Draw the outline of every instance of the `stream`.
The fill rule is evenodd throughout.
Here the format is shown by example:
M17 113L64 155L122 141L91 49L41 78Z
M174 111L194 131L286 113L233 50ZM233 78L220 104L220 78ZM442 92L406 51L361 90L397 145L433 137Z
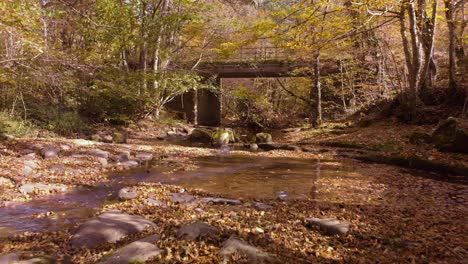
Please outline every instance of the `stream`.
M197 188L213 194L235 198L277 199L280 195L282 199L297 199L312 198L316 199L320 196L329 196L334 194L327 192L319 193L316 182L319 177L342 177L353 168L348 168L324 161L286 158L271 158L224 154L214 156L204 157L195 159L198 169L191 171L184 171L166 175L164 171L168 169L167 165L159 165L155 162L149 169L144 167L121 172L112 172L110 181L92 188L80 187L66 193L43 197L26 202L14 204L0 209L0 238L26 231L36 232L45 231L56 231L89 218L106 203L117 202L116 194L123 187L132 185L141 182L157 182L178 185L185 188Z

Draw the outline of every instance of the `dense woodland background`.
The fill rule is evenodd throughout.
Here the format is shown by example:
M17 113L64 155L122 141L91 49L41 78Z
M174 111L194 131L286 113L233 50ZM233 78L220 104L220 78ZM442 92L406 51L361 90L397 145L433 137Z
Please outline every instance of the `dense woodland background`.
M376 109L392 108L390 112L406 122L425 122L426 108L442 107L454 115L467 116L466 34L467 12L464 0L392 0L342 1L328 0L316 1L294 0L290 1L174 0L2 0L0 4L0 113L2 129L9 133L27 133L34 125L65 135L83 132L90 123L128 124L142 117L159 118L166 104L179 95L191 89L222 89L225 118L259 126L277 127L304 123L319 124L325 119L335 119L354 114L361 117ZM194 74L200 63L234 58L242 47L279 47L290 60L312 61L311 67L300 70L309 74L311 78L291 78L224 81L222 87L216 87ZM325 74L323 69L331 69L333 74Z

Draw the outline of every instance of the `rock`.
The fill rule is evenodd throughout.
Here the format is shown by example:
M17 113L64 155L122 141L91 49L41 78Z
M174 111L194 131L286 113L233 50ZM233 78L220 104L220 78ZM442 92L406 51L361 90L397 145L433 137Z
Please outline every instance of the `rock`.
M235 139L233 131L230 129L218 129L213 135L211 141L213 145L218 146L225 146L229 144L230 143L234 143L235 141Z
M23 155L23 158L29 160L34 160L36 158L36 154L34 153L30 153Z
M59 150L57 148L50 146L46 147L41 150L41 156L45 159L54 158L58 158L58 156Z
M181 240L195 240L198 238L206 237L207 236L214 236L218 233L218 229L206 223L201 222L197 222L189 225L183 226L177 231L177 233L176 237Z
M468 121L458 118L450 117L441 123L432 134L432 140L438 149L442 151L464 153L468 153Z
M101 136L98 134L94 134L90 136L90 139L93 141L97 141L99 142L103 140Z
M31 175L33 173L34 169L30 167L26 166L24 166L22 172L22 176L26 177Z
M125 151L123 152L118 155L117 156L115 160L118 162L122 162L127 161L130 159L130 153L129 151Z
M242 205L242 203L240 200L234 199L229 199L213 197L205 197L201 199L201 202L211 204L220 204L237 205Z
M127 169L130 168L139 166L139 162L134 160L129 160L127 161L119 163L123 166L123 167Z
M65 165L63 164L59 164L55 165L51 165L53 166L49 167L49 170L57 172L61 172L65 170Z
M102 137L102 142L107 143L111 143L113 142L113 138L112 135L106 135Z
M165 203L160 200L155 199L150 197L145 200L146 204L150 206L161 207L166 207Z
M67 144L61 144L60 147L60 149L64 151L68 151L71 150L72 146Z
M112 142L118 144L126 144L128 139L128 134L124 132L114 132L112 136Z
M37 183L25 183L19 187L19 191L24 194L30 194L35 192L36 190L50 192L63 192L67 191L68 187L64 185L60 185Z
M154 243L160 240L160 235L153 235L148 237L131 243L115 251L112 255L108 257L104 260L99 263L104 264L117 264L140 263L144 263L149 259L160 255L163 251L157 247Z
M129 235L140 232L148 228L156 228L156 225L152 222L140 216L126 214L118 211L108 211L86 222L80 226L78 228L71 239L71 245L73 249L84 248L94 248L104 243L114 243Z
M270 209L274 208L273 206L263 203L259 202L255 202L257 203L254 203L254 208L256 208L256 209L265 211Z
M24 162L24 166L27 167L29 167L33 169L37 168L37 166L38 166L36 162L31 160L27 160Z
M317 226L325 235L329 235L332 236L336 235L340 236L345 235L349 232L350 223L345 221L340 221L336 219L331 218L325 219L313 218L309 218L311 219L306 219L306 225L309 226Z
M207 130L209 129L199 128L195 128L189 136L189 140L192 142L210 143L212 138L211 135L211 131Z
M102 167L107 167L108 165L108 160L105 158L99 157L97 158Z
M201 208L195 208L194 210L195 212L200 214L206 212Z
M139 193L139 192L132 190L129 188L123 188L119 190L118 195L119 199L122 200L130 200L135 198L138 197Z
M423 144L427 144L431 143L432 138L430 134L422 132L415 132L410 135L409 140L410 143L418 145Z
M136 159L140 161L148 161L153 159L153 155L150 153L145 153L141 152L143 153L137 153L135 156Z
M109 157L109 153L108 151L104 151L99 149L95 149L88 152L90 153L87 154L94 156L106 159L106 161Z
M255 137L255 142L258 143L273 143L271 134L267 133L257 133Z
M18 261L19 261L20 255L21 254L15 253L8 253L10 254L0 255L0 263L5 264L14 263Z
M195 197L191 195L187 194L179 193L170 193L171 196L171 200L173 203L184 204L194 203L195 201Z
M0 177L0 186L7 186L12 187L14 186L14 182L13 181L9 179L4 177Z
M253 143L254 144L250 144L249 147L250 151L257 151L259 147L258 146L257 144Z
M219 255L223 259L223 263L228 263L230 257L234 254L241 254L247 256L249 259L249 263L268 263L273 261L269 254L255 247L250 245L244 241L231 236L224 244L220 251Z
M284 191L280 191L276 192L277 197L281 200L285 200L288 196L286 192Z
M31 149L36 150L40 150L44 148L45 147L43 143L35 143L31 145L28 145L28 148Z

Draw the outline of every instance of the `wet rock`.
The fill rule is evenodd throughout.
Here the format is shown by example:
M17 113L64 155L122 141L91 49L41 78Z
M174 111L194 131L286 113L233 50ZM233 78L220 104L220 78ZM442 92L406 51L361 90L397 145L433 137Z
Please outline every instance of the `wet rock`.
M50 146L48 147L46 147L41 150L41 156L45 159L54 158L58 158L58 156L59 150L57 148Z
M89 220L80 226L72 237L71 240L71 246L75 249L84 247L87 248L94 248L104 243L114 243L129 235L140 232L148 228L156 228L156 225L152 222L140 216L126 214L118 211L109 211Z
M219 204L236 205L242 205L242 203L240 200L234 199L229 199L213 197L205 197L201 199L201 202L211 204Z
M259 147L258 146L257 144L253 143L254 144L250 144L249 147L250 151L257 151Z
M210 143L211 141L211 131L207 129L201 128L195 128L189 136L189 140L192 142Z
M244 241L231 236L224 244L224 245L221 249L219 254L222 259L224 263L228 263L231 256L235 254L239 254L247 256L249 259L249 263L268 263L273 261L269 254L255 247L250 245Z
M25 183L19 187L19 191L24 194L30 194L36 191L36 190L40 191L51 192L63 192L67 191L68 187L64 185L60 185L37 183Z
M336 235L340 236L345 235L349 232L350 223L345 221L340 221L336 219L330 218L325 219L315 218L309 218L311 219L306 219L306 225L310 227L316 226L317 227L326 235L328 235L332 236Z
M183 240L195 240L199 238L210 236L214 236L218 233L218 229L217 228L206 223L201 222L197 222L189 225L183 226L178 230L176 235L178 239Z
M160 200L156 199L149 197L151 198L147 198L145 201L147 205L157 207L166 207L165 203Z
M90 151L89 152L88 154L92 156L103 158L107 160L109 157L109 153L108 151L104 151L99 149L95 149Z
M153 155L150 153L145 153L141 152L143 153L137 153L135 156L136 159L140 161L148 161L153 159Z
M20 255L21 254L15 253L8 253L10 254L0 255L0 263L6 263L4 264L14 263L18 261L19 261Z
M123 132L114 132L112 135L112 142L118 144L125 144L127 143L128 135L127 133Z
M441 123L432 134L432 140L435 144L438 149L442 151L464 153L468 153L468 121L458 118L450 117Z
M230 129L219 129L213 134L212 138L211 142L212 140L213 145L218 146L225 146L231 143L235 142L235 139L233 131Z
M110 256L104 260L99 263L104 264L118 264L139 263L143 263L149 259L160 255L163 251L154 244L160 239L160 235L153 235L148 237L131 243L117 250Z
M173 203L184 204L194 203L195 201L195 197L191 195L187 194L179 193L170 193L171 196L171 200Z
M130 153L129 151L125 151L123 152L118 155L117 156L115 160L118 162L124 162L129 160L130 158Z
M123 188L119 190L118 195L119 199L122 200L130 200L135 198L138 197L139 194L140 193L129 188Z
M267 133L257 133L255 136L255 142L258 143L269 143L269 144L273 142L271 134Z
M261 210L265 211L273 208L273 206L263 203L259 202L255 202L257 203L254 203L254 208L258 209L256 210Z
M120 163L123 167L127 169L130 168L139 166L139 162L134 160L127 160L129 161L125 161Z

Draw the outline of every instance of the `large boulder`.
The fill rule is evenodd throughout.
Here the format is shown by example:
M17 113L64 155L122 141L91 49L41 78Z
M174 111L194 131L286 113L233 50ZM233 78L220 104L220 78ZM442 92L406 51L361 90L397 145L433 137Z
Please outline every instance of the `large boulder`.
M212 139L212 144L218 146L225 146L229 144L230 143L234 143L235 141L235 139L233 131L230 129L219 129L213 134Z
M207 129L203 128L195 128L189 136L189 140L192 142L210 143L212 139L211 131Z
M148 228L156 228L156 225L152 222L140 216L126 214L118 211L109 211L89 220L80 226L78 228L71 239L71 245L73 249L82 248L94 248L105 243L114 243L124 238L129 235L139 232L141 232Z
M468 153L468 121L459 118L449 117L448 119L440 123L436 130L432 134L432 140L433 142L439 150L444 151L451 152Z
M232 255L238 254L243 255L249 258L249 263L268 263L273 262L273 258L267 253L255 247L250 245L244 241L231 236L224 244L220 251L219 256L223 259L223 263L227 263L231 259Z
M104 264L118 264L139 263L143 263L149 259L160 255L163 251L157 247L154 243L160 239L160 235L153 235L143 239L133 242L117 250L110 256L106 258L99 263Z
M255 142L258 143L266 143L271 144L273 142L272 137L272 135L268 133L257 133L255 136Z

